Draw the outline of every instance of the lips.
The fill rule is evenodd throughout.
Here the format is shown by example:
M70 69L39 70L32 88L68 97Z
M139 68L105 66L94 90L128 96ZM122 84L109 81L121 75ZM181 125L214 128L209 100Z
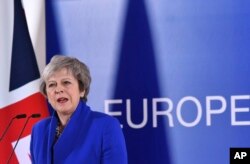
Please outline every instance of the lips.
M60 98L58 98L57 101L59 103L64 103L68 101L68 98L62 97Z

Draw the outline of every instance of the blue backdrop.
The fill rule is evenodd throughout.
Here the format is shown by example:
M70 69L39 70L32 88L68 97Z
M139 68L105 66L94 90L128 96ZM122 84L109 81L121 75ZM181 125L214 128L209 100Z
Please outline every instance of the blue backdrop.
M233 0L193 0L189 1L183 0L174 1L170 0L125 0L121 1L113 0L94 0L90 1L80 0L69 1L65 0L58 0L54 1L46 0L47 55L47 61L55 54L59 53L76 57L85 62L90 68L93 79L88 104L95 110L108 113L118 118L123 126L123 131L125 135L128 150L129 164L136 164L140 163L147 164L164 163L177 164L216 164L229 163L229 147L250 147L250 115L249 111L250 103L250 66L250 2L246 0L237 1Z

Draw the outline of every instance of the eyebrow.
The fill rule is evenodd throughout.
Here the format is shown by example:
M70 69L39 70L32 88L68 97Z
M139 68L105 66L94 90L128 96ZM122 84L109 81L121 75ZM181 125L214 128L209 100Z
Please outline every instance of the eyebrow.
M71 78L62 78L64 79L60 79L63 80L74 80ZM48 80L47 82L49 83L54 82L56 82L56 80Z

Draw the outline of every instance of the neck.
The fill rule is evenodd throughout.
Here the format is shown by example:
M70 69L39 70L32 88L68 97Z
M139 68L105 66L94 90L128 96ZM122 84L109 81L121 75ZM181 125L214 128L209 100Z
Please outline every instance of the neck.
M68 114L64 115L66 114L57 113L59 118L59 120L62 126L66 126L66 125L68 122L72 114Z

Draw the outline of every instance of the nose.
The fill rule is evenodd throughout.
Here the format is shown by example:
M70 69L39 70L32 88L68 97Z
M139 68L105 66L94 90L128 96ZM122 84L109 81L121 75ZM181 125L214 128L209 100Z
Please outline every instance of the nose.
M55 88L55 92L56 94L63 93L63 89L60 85Z

